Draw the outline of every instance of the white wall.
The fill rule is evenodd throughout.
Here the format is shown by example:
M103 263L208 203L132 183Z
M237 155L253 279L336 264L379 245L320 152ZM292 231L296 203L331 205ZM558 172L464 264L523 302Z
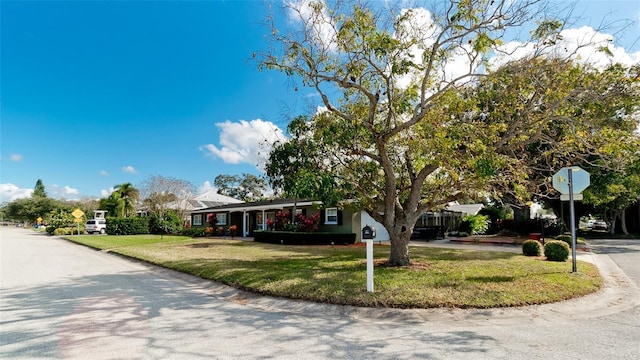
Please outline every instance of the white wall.
M376 241L387 241L391 239L388 232L383 225L375 220L365 211L360 211L360 225L361 223L360 231L357 237L360 240L362 235L361 231L364 226L368 225L371 227L375 228L376 234L373 240Z

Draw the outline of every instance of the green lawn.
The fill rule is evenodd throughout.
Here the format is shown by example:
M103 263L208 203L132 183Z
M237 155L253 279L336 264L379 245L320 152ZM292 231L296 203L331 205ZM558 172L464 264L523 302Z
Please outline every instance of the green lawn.
M375 293L366 292L366 262L365 247L327 246L287 246L220 239L203 238L195 239L177 236L93 236L66 237L71 241L137 258L159 265L261 294L337 304L377 307L420 308L445 307L478 308L515 306L554 302L584 295L598 290L603 283L595 265L578 261L578 273L571 273L571 260L563 263L545 261L540 258L532 258L513 253L416 247L411 248L412 267L396 268L382 266L390 253L388 246L373 247L376 264L374 279Z

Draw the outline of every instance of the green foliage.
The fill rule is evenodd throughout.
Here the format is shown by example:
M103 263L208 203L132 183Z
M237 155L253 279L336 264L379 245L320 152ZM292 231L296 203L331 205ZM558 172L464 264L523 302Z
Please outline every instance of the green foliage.
M489 224L489 217L485 215L478 214L476 215L468 215L462 218L459 228L460 231L468 233L472 235L479 234L484 234L488 230Z
M55 230L59 228L63 228L68 226L74 224L74 218L72 214L68 211L62 209L58 209L53 211L52 210L46 231L51 234Z
M291 212L286 212L278 211L276 214L274 219L268 219L267 223L267 227L269 230L295 232L314 232L318 230L318 226L320 219L320 212L316 213L308 217L301 213L296 215L292 220Z
M68 227L63 227L57 228L51 231L48 229L51 227L47 227L47 232L51 234L56 236L75 235L86 235L86 231L85 231L83 226L77 227L79 226L70 226Z
M107 234L112 235L126 235L149 234L149 227L150 217L135 217L121 218L111 217L107 219L107 225L106 230Z
M46 220L49 215L53 210L60 209L68 210L69 206L67 203L47 197L32 197L30 198L20 198L6 204L3 209L7 218L17 221L35 223L37 218L41 217Z
M554 261L563 262L568 259L570 251L570 247L565 241L552 240L545 243L544 248L544 254L548 261Z
M556 237L555 235L555 240L561 241L566 243L571 249L572 245L572 240L571 235L557 235ZM578 244L585 243L585 239L582 237L577 237L576 239L576 243Z
M47 197L47 194L45 190L45 187L41 179L38 179L34 188L34 192L32 193L32 197L43 197L41 198Z
M433 27L416 27L416 12L381 11L356 1L337 2L329 15L325 14L321 4L316 4L316 16L307 16L287 33L272 32L274 43L263 55L261 66L282 71L317 92L326 111L316 113L301 132L290 131L291 141L274 146L274 180L294 196L313 186L315 179L331 176L337 190L356 207L366 210L384 225L391 237L390 264L409 265L405 228L412 227L421 214L463 197L489 193L525 204L548 183L555 170L565 165L619 156L618 144L635 139L632 117L619 115L632 113L640 98L635 76L624 76L624 67L604 70L576 63L569 57L544 57L545 50L492 69L489 61L471 67L454 82L441 75L451 59L462 52L472 59L484 58L495 49L504 33L538 19L538 25L531 33L534 46L541 49L558 41L563 22L538 15L535 2L501 2L489 5L487 1L462 1L452 3L448 10L433 14ZM328 15L337 32L329 44L312 31L319 28L317 20L327 21ZM287 6L304 13L307 2L290 2Z
M169 210L165 212L164 216L151 216L149 222L149 229L150 233L155 234L176 234L181 230L182 226L182 221L175 211Z
M542 252L542 246L539 241L533 240L527 240L523 242L522 247L523 255L528 256L541 256Z
M202 237L206 236L206 234L205 229L196 227L192 228L182 228L179 232L180 235L192 237Z
M292 138L285 142L279 142L274 145L265 168L266 174L273 189L282 193L285 197L311 199L322 201L325 206L333 206L345 198L348 185L339 186L334 175L326 171L323 163L326 156L321 143L315 141L312 136L315 126L306 116L300 116L291 121L287 128Z
M114 191L110 196L117 205L119 212L114 212L111 214L118 214L123 217L128 216L135 214L135 203L139 200L140 196L139 190L134 187L131 183L122 183L114 186Z
M243 173L242 176L234 175L228 175L222 174L215 177L214 184L218 189L218 193L227 196L247 202L257 201L264 198L264 193L267 189L266 180L251 174Z

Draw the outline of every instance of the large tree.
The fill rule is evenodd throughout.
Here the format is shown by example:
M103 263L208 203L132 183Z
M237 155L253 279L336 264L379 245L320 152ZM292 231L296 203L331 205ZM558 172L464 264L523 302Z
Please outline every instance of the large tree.
M112 194L114 198L119 204L120 215L124 217L135 213L136 208L136 204L140 198L140 194L138 189L134 187L131 183L122 183L114 186L114 190Z
M222 174L217 176L214 180L214 184L218 189L219 194L235 198L247 202L260 200L264 197L264 193L267 189L266 181L264 179L252 174L243 173L242 176L236 175L230 175Z
M338 188L334 175L323 171L323 167L318 164L323 157L323 150L321 145L314 141L312 136L313 128L307 116L298 116L286 127L291 138L286 141L280 141L273 144L273 148L265 165L265 172L274 191L285 197L295 199L305 199L312 198L320 201L327 206L334 206L349 192L347 188Z
M561 40L559 33L563 23L541 17L529 40L535 50L515 62L489 63L488 56L504 50L499 41L507 31L536 20L539 1L462 0L448 2L437 14L421 9L405 9L397 12L353 2L339 2L331 9L321 1L289 2L286 10L298 19L288 24L300 25L281 32L273 25L273 46L261 56L261 66L282 71L317 91L325 108L313 118L313 140L322 146L323 156L315 165L336 176L336 181L352 188L350 204L365 209L386 227L391 237L390 265L408 265L410 261L408 245L413 226L423 213L465 196L488 191L504 191L516 198L525 198L532 187L527 178L540 176L535 172L539 159L545 159L544 169L548 172L551 165L568 164L576 153L599 156L599 146L571 128L575 108L570 104L585 97L600 96L600 102L608 103L608 93L597 92L597 84L589 83L579 73L590 69L575 68L571 62L545 50ZM543 64L538 60L542 55L552 60ZM497 103L483 102L483 97L497 99ZM504 101L497 94L509 96Z
M186 180L169 177L155 175L147 178L139 185L141 197L144 203L151 214L159 218L163 218L169 209L174 210L180 219L184 217L189 206L188 201L193 199L196 189L193 183Z
M32 197L43 197L41 198L47 197L47 194L45 190L45 187L41 179L38 179L34 188L34 190L32 194Z

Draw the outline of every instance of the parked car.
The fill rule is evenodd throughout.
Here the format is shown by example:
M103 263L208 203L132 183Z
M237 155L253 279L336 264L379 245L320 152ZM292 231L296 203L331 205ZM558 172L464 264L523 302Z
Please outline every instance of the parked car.
M593 224L597 221L593 219L590 219L588 220L586 225L587 229L591 230L593 228Z
M90 234L95 233L105 234L106 232L106 220L104 219L91 219L86 222L85 227L85 231Z
M604 230L604 231L608 230L608 224L604 221L599 220L594 222L591 228L593 230Z

